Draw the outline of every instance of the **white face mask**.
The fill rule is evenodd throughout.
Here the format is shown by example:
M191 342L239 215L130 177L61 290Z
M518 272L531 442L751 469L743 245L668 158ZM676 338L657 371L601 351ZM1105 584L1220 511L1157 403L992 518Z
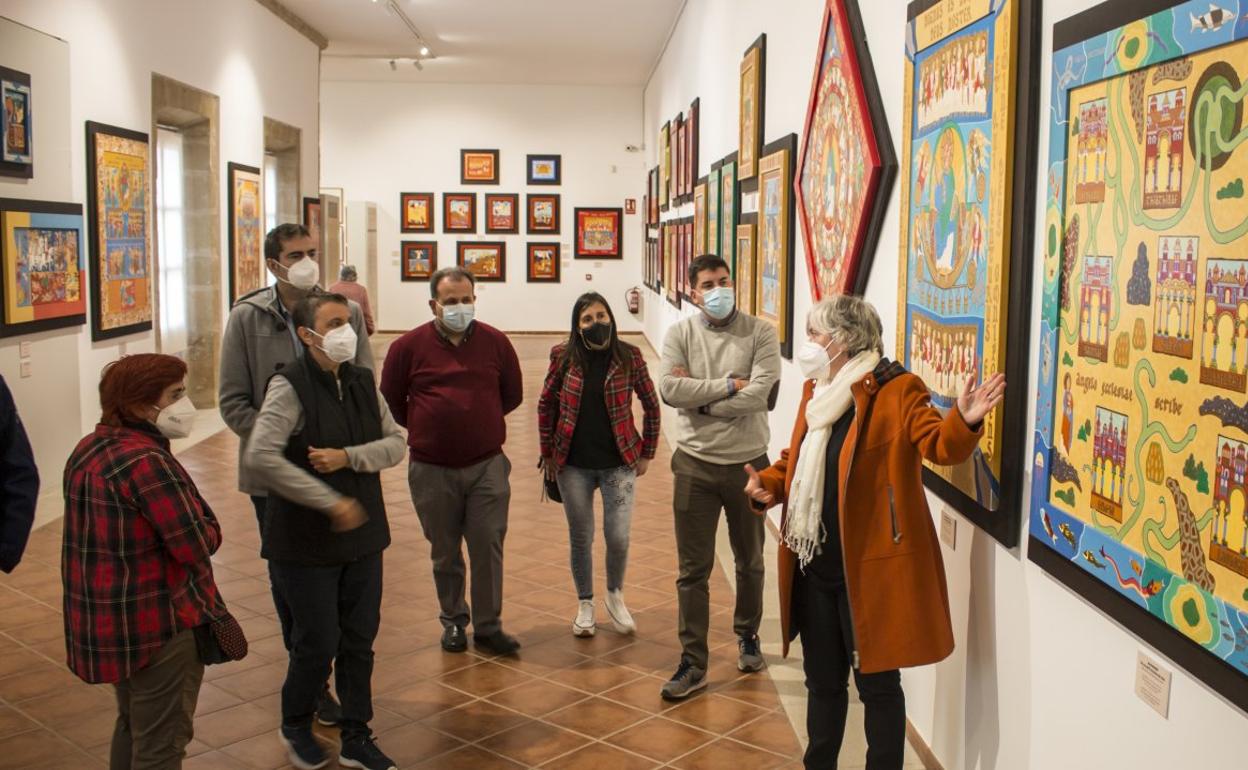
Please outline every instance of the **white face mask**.
M319 266L312 258L305 257L286 268L286 279L281 279L300 291L308 291L317 285L320 277Z
M155 424L159 431L168 438L175 439L185 438L190 435L197 412L195 407L187 396L183 396L173 403L159 411Z
M326 335L321 335L309 329L311 333L321 338L323 344L319 348L331 360L339 364L349 361L355 357L357 350L358 338L353 328L348 323L330 330Z
M457 334L464 332L475 318L475 305L471 304L461 303L454 305L438 305L442 310L441 323L450 331Z
M848 351L843 350L833 358L829 357L826 349L827 345L821 346L817 343L809 339L802 344L797 354L797 361L804 377L814 380L834 362Z

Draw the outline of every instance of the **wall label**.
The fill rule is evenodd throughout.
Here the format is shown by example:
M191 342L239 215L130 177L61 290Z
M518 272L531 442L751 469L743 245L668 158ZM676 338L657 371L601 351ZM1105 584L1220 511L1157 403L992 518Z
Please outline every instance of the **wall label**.
M1149 706L1164 718L1168 719L1168 714L1171 686L1172 672L1164 668L1155 660L1140 650L1137 654L1137 670L1135 686L1136 695Z

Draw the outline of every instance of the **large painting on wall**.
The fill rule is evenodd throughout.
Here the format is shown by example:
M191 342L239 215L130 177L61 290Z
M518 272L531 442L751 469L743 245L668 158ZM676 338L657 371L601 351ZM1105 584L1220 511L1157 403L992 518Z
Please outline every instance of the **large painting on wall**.
M1248 301L1248 222L1243 199L1248 160L1243 109L1244 84L1248 82L1248 19L1209 9L1209 2L1151 3L1115 0L1055 25L1041 304L1038 408L1034 439L1028 557L1243 710L1248 711Z
M814 301L841 293L861 294L865 289L896 172L897 164L862 23L857 0L826 0L805 126L798 163L796 193Z
M263 286L262 249L261 175L258 168L230 162L227 166L230 197L228 216L229 246L229 284L231 303Z
M1006 427L1025 422L1029 326L1023 310L1029 299L1035 151L1039 4L1030 0L922 0L910 4L905 65L897 358L927 383L933 405L944 412L952 408L964 383L1004 372L1009 383L1003 407L986 416L983 439L970 459L955 467L925 465L924 484L959 512L1007 546L1016 546L1021 522L1023 445L1006 441Z
M147 134L88 121L86 125L88 218L90 233L90 270L92 293L92 340L96 341L151 330L153 316L150 255L149 206L150 201L149 146Z
M0 139L0 175L28 179L33 177L33 143L31 78L29 74L0 66L0 99L2 103L2 135Z
M758 163L758 215L754 315L775 327L783 356L791 359L793 351L793 301L794 233L793 178L797 138L792 134L764 147Z
M762 34L746 51L740 66L739 94L738 145L738 179L745 180L753 178L756 174L764 127L766 34Z
M3 312L0 316L0 338L84 324L86 319L85 270L86 242L81 204L0 199L0 297L3 303Z

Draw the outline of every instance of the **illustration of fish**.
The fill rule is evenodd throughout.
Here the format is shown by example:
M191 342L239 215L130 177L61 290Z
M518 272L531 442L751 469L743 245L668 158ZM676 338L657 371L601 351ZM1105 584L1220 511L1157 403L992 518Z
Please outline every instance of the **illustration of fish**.
M1125 579L1115 559L1102 547L1099 555L1112 566L1116 577L1121 588L1134 590L1144 599L1148 599L1160 592L1163 584L1158 580L1154 580L1142 585L1136 575ZM1092 564L1097 565L1093 559L1089 559ZM1132 565L1137 566L1133 559ZM1085 552L1085 559L1089 554ZM1105 566L1101 563L1100 568Z
M1067 524L1063 522L1059 525L1058 529L1070 545L1073 548L1077 547L1077 540L1073 532Z
M1225 634L1223 634L1223 639L1226 641L1234 641L1232 636Z
M1106 565L1102 562L1098 560L1091 550L1085 550L1083 553L1083 558L1090 564L1098 569L1105 569ZM1102 548L1102 556L1105 552Z
M1055 545L1057 542L1057 536L1053 528L1051 519L1047 511L1042 511L1042 524L1045 531Z
M1134 559L1130 559L1129 563L1133 571L1138 575L1142 575L1142 568L1138 561Z
M1198 17L1194 13L1190 13L1192 27L1191 28L1192 33L1198 30L1203 32L1216 31L1222 27L1230 18L1230 14L1226 10L1211 3L1208 12Z

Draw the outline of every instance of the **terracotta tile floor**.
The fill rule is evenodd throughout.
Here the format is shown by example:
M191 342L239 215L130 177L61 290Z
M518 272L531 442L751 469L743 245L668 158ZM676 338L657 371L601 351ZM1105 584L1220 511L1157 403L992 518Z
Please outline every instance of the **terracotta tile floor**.
M385 472L383 481L394 542L386 556L386 587L374 678L376 731L381 745L403 767L442 768L724 768L798 767L801 748L767 673L744 677L735 670L735 641L731 628L732 590L720 569L712 577L711 683L707 691L678 706L661 701L658 690L678 661L669 447L664 443L649 475L640 482L634 514L626 595L639 627L636 637L624 637L602 627L592 640L574 639L569 628L577 604L568 565L566 524L561 506L539 502L535 408L552 337L516 337L524 371L527 401L508 420L513 496L506 550L505 627L523 641L522 653L514 660L442 653L427 546L410 502L403 466ZM218 584L251 641L251 655L239 663L207 669L186 768L287 768L285 755L275 736L285 661L250 502L236 490L236 438L223 431L179 455L222 522L226 541L214 561ZM55 522L34 532L25 561L12 576L0 576L0 768L84 768L105 766L114 712L111 689L83 684L64 669L59 574L60 524ZM602 597L603 548L599 537L595 554L598 596ZM328 743L337 731L317 730Z

